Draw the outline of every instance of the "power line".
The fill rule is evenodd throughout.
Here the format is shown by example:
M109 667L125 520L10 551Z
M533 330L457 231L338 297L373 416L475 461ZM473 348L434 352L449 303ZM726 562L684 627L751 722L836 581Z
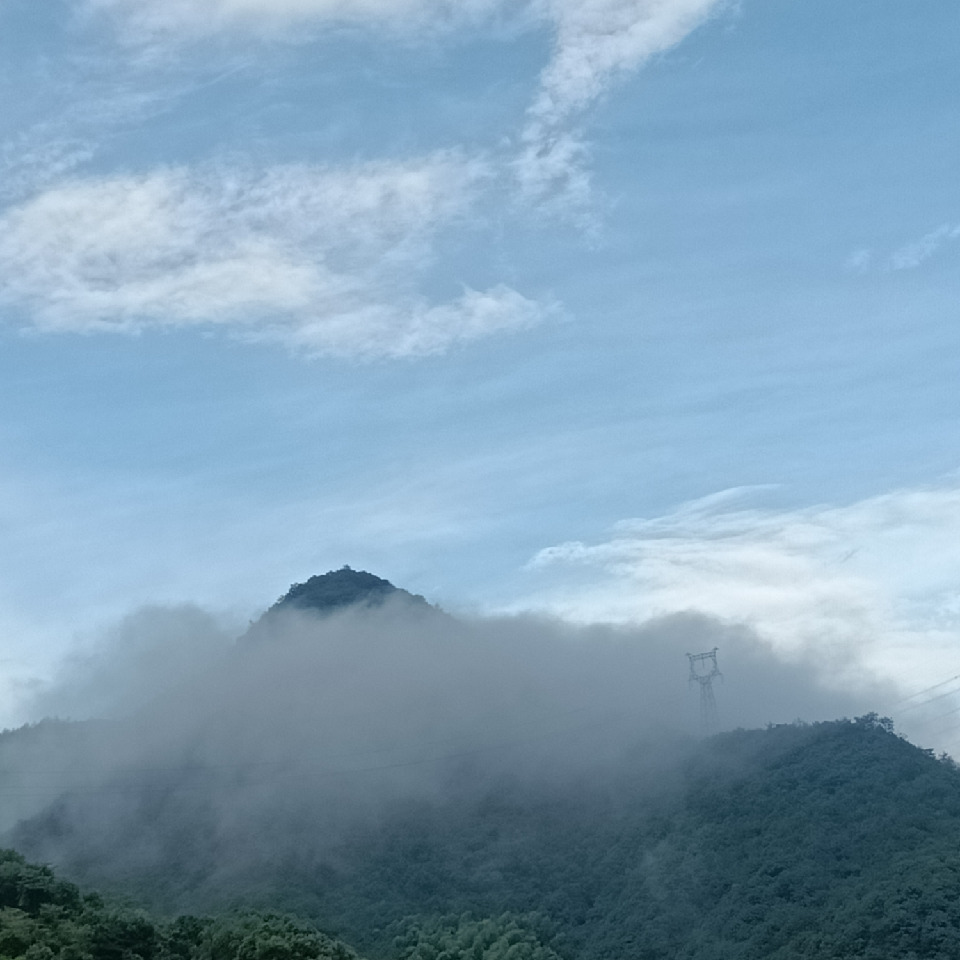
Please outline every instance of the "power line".
M889 709L916 698L960 679L960 674L959 674L909 695L891 704Z
M932 733L940 733L945 732L955 726L958 721L947 719L955 716L960 713L960 707L958 707L932 717L926 718L920 718L918 722L922 725L924 729ZM942 723L943 720L947 720L946 724Z
M960 690L951 690L915 703L911 703L904 707L899 711L901 714L911 710L921 708L945 698L955 696L960 694Z

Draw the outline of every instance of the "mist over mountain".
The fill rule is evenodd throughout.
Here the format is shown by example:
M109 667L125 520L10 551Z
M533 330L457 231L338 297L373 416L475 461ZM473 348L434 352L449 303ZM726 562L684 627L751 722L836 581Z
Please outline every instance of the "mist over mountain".
M630 757L605 777L547 794L504 790L468 806L457 804L399 812L375 832L344 846L337 871L308 871L289 879L289 890L310 891L316 900L301 903L315 915L329 918L375 951L387 948L376 932L386 918L427 913L535 911L576 958L636 957L663 960L763 960L805 957L831 960L956 957L960 944L960 772L951 760L937 758L897 737L883 719L869 714L858 719L725 733L676 754L657 771Z
M344 568L295 586L238 640L211 615L192 607L141 609L106 634L99 648L65 665L62 676L35 704L44 714L76 717L0 734L6 843L77 880L130 896L169 913L240 906L296 910L376 956L395 956L393 923L418 916L435 939L461 936L442 916L537 915L536 933L583 957L767 957L754 942L757 922L737 933L722 916L761 897L767 868L794 878L769 883L797 893L796 918L768 941L795 946L795 932L883 859L861 848L862 829L841 842L859 799L878 797L870 815L901 856L910 838L934 843L934 824L960 822L960 809L935 806L955 787L956 771L899 740L878 721L793 724L868 713L886 690L833 690L815 662L781 660L751 630L690 613L630 627L578 626L538 617L454 618L373 575ZM715 691L724 729L772 726L767 732L726 734L701 743L698 732L698 689L689 687L687 653L716 648L724 671ZM704 903L726 953L690 933ZM786 861L791 842L802 840L799 857L811 857L809 883Z
M292 910L375 957L426 960L430 957L543 960L637 957L647 960L758 960L796 958L824 960L952 960L960 949L960 773L954 763L904 742L875 714L852 721L781 725L762 730L730 732L683 748L653 765L639 753L593 778L546 788L513 780L417 803L396 803L325 850L311 844L308 823L297 848L263 843L258 858L239 873L217 869L232 852L203 843L213 824L178 823L162 854L123 872L116 858L101 860L103 845L76 843L64 866L67 873L168 912L204 912L238 907ZM252 917L242 929L259 931L280 960L323 956L334 944L303 926ZM64 825L62 805L16 830L17 844L41 852ZM140 830L164 808L158 797L139 791ZM229 920L179 923L181 934L238 929ZM316 953L290 953L284 937L312 937ZM172 928L145 929L139 920L138 943L148 934L164 943ZM129 842L129 833L119 833L112 844Z

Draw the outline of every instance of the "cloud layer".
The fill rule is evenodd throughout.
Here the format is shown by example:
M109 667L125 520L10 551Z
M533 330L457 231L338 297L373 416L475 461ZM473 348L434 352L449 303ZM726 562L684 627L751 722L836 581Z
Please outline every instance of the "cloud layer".
M417 292L419 280L432 261L437 235L467 213L486 174L483 163L440 152L417 161L362 164L343 169L304 165L279 167L260 172L215 167L208 170L169 167L144 174L69 181L9 211L0 221L0 272L6 279L4 297L47 331L136 331L147 327L226 326L243 336L291 343L313 353L347 356L406 356L440 351L455 343L534 323L542 316L541 307L502 285L483 292L468 290L450 303L431 304Z
M481 160L456 150L441 150L416 159L387 159L336 168L310 163L253 171L215 162L80 178L73 174L97 154L90 120L55 124L46 143L43 123L0 146L0 167L8 170L7 209L0 216L0 295L24 324L50 332L138 331L149 328L219 327L250 340L284 342L308 353L351 357L406 356L443 352L455 344L535 324L550 310L501 283L441 301L424 293L441 232L482 222L478 197L506 212L511 191L525 214L538 209L590 223L589 147L579 127L585 110L616 80L680 41L719 8L726 0L535 0L514 4L492 0L227 0L200 5L186 0L77 0L95 28L111 23L127 43L153 50L205 42L217 35L266 39L351 26L387 42L466 30L481 31L506 20L516 29L547 29L554 36L550 60L532 87L532 102L522 127ZM126 47L117 57L118 69L158 79L171 71L150 72L165 59L130 57ZM107 123L117 107L100 105L93 125ZM180 51L175 75L194 54ZM511 188L483 191L494 180ZM145 101L164 98L156 89Z
M873 679L896 682L907 693L956 673L960 616L960 487L955 484L926 489L904 490L847 505L778 511L748 504L757 491L734 491L688 504L661 518L621 522L611 539L598 544L568 543L542 550L530 565L554 583L534 599L540 606L573 619L627 621L693 609L725 621L750 624L772 647L787 658L814 655L831 683L848 688Z
M522 196L560 212L581 209L589 199L588 152L576 126L584 113L616 80L638 69L653 56L672 48L719 10L730 5L730 0L526 0L520 3L490 0L333 0L222 0L201 7L186 0L87 0L88 8L118 17L125 37L137 43L196 38L224 31L270 35L294 26L326 30L349 26L377 33L400 31L407 36L433 36L456 28L482 29L494 22L510 21L517 28L543 26L553 34L552 54L539 79L512 165Z
M89 753L73 747L72 764L58 756L16 755L27 734L0 741L8 794L21 805L1 811L0 828L44 806L66 788L79 791L77 815L102 824L106 849L125 859L132 851L114 841L124 813L139 817L137 801L104 820L103 803L119 785L155 789L154 775L170 774L172 792L207 793L222 809L216 821L231 837L225 849L245 848L254 836L250 812L271 816L292 802L331 818L350 819L369 805L400 797L423 797L505 776L529 782L580 777L645 741L648 753L698 730L698 699L688 684L685 651L721 645L731 676L718 696L724 726L829 717L864 707L859 697L822 689L809 664L786 666L746 630L697 615L683 615L629 627L580 627L535 617L455 619L439 612L394 601L374 610L350 610L320 619L303 612L281 613L237 643L210 615L191 607L141 609L114 626L83 654L64 661L58 681L36 696L30 709L35 718L53 715L121 721L95 728ZM143 822L131 843L148 854L157 840ZM43 855L58 860L57 838ZM92 836L82 827L75 837L85 844ZM236 775L254 775L242 785Z

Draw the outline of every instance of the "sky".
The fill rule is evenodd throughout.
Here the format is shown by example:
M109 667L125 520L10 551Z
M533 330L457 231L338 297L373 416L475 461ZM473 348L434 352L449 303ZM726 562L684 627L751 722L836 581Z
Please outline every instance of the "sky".
M632 622L689 610L748 626L783 659L815 658L827 682L841 687L890 680L908 697L960 674L960 353L959 8L954 0L458 0L0 0L0 721L13 724L62 659L142 605L194 603L242 627L295 582L344 564L372 571L457 613L545 612L578 622ZM960 699L948 684L935 722L948 712Z

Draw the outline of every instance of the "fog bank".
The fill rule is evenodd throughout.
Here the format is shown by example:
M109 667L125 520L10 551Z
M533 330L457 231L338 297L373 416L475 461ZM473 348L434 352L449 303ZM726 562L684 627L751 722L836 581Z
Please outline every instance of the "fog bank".
M60 678L31 704L35 716L71 718L75 723L49 722L0 736L4 829L18 848L49 862L108 873L112 880L158 870L172 876L185 869L179 858L223 883L257 873L262 862L284 856L328 857L348 832L376 822L399 804L472 799L503 788L560 791L574 784L604 782L605 772L628 767L655 786L672 760L699 733L699 690L688 683L687 653L718 648L723 680L714 681L721 728L850 716L874 708L875 697L826 690L811 663L783 663L748 630L692 613L634 626L579 626L532 616L456 619L433 609L391 600L376 609L353 609L327 616L287 610L239 640L207 613L192 607L143 609L119 623L93 652L64 664Z

